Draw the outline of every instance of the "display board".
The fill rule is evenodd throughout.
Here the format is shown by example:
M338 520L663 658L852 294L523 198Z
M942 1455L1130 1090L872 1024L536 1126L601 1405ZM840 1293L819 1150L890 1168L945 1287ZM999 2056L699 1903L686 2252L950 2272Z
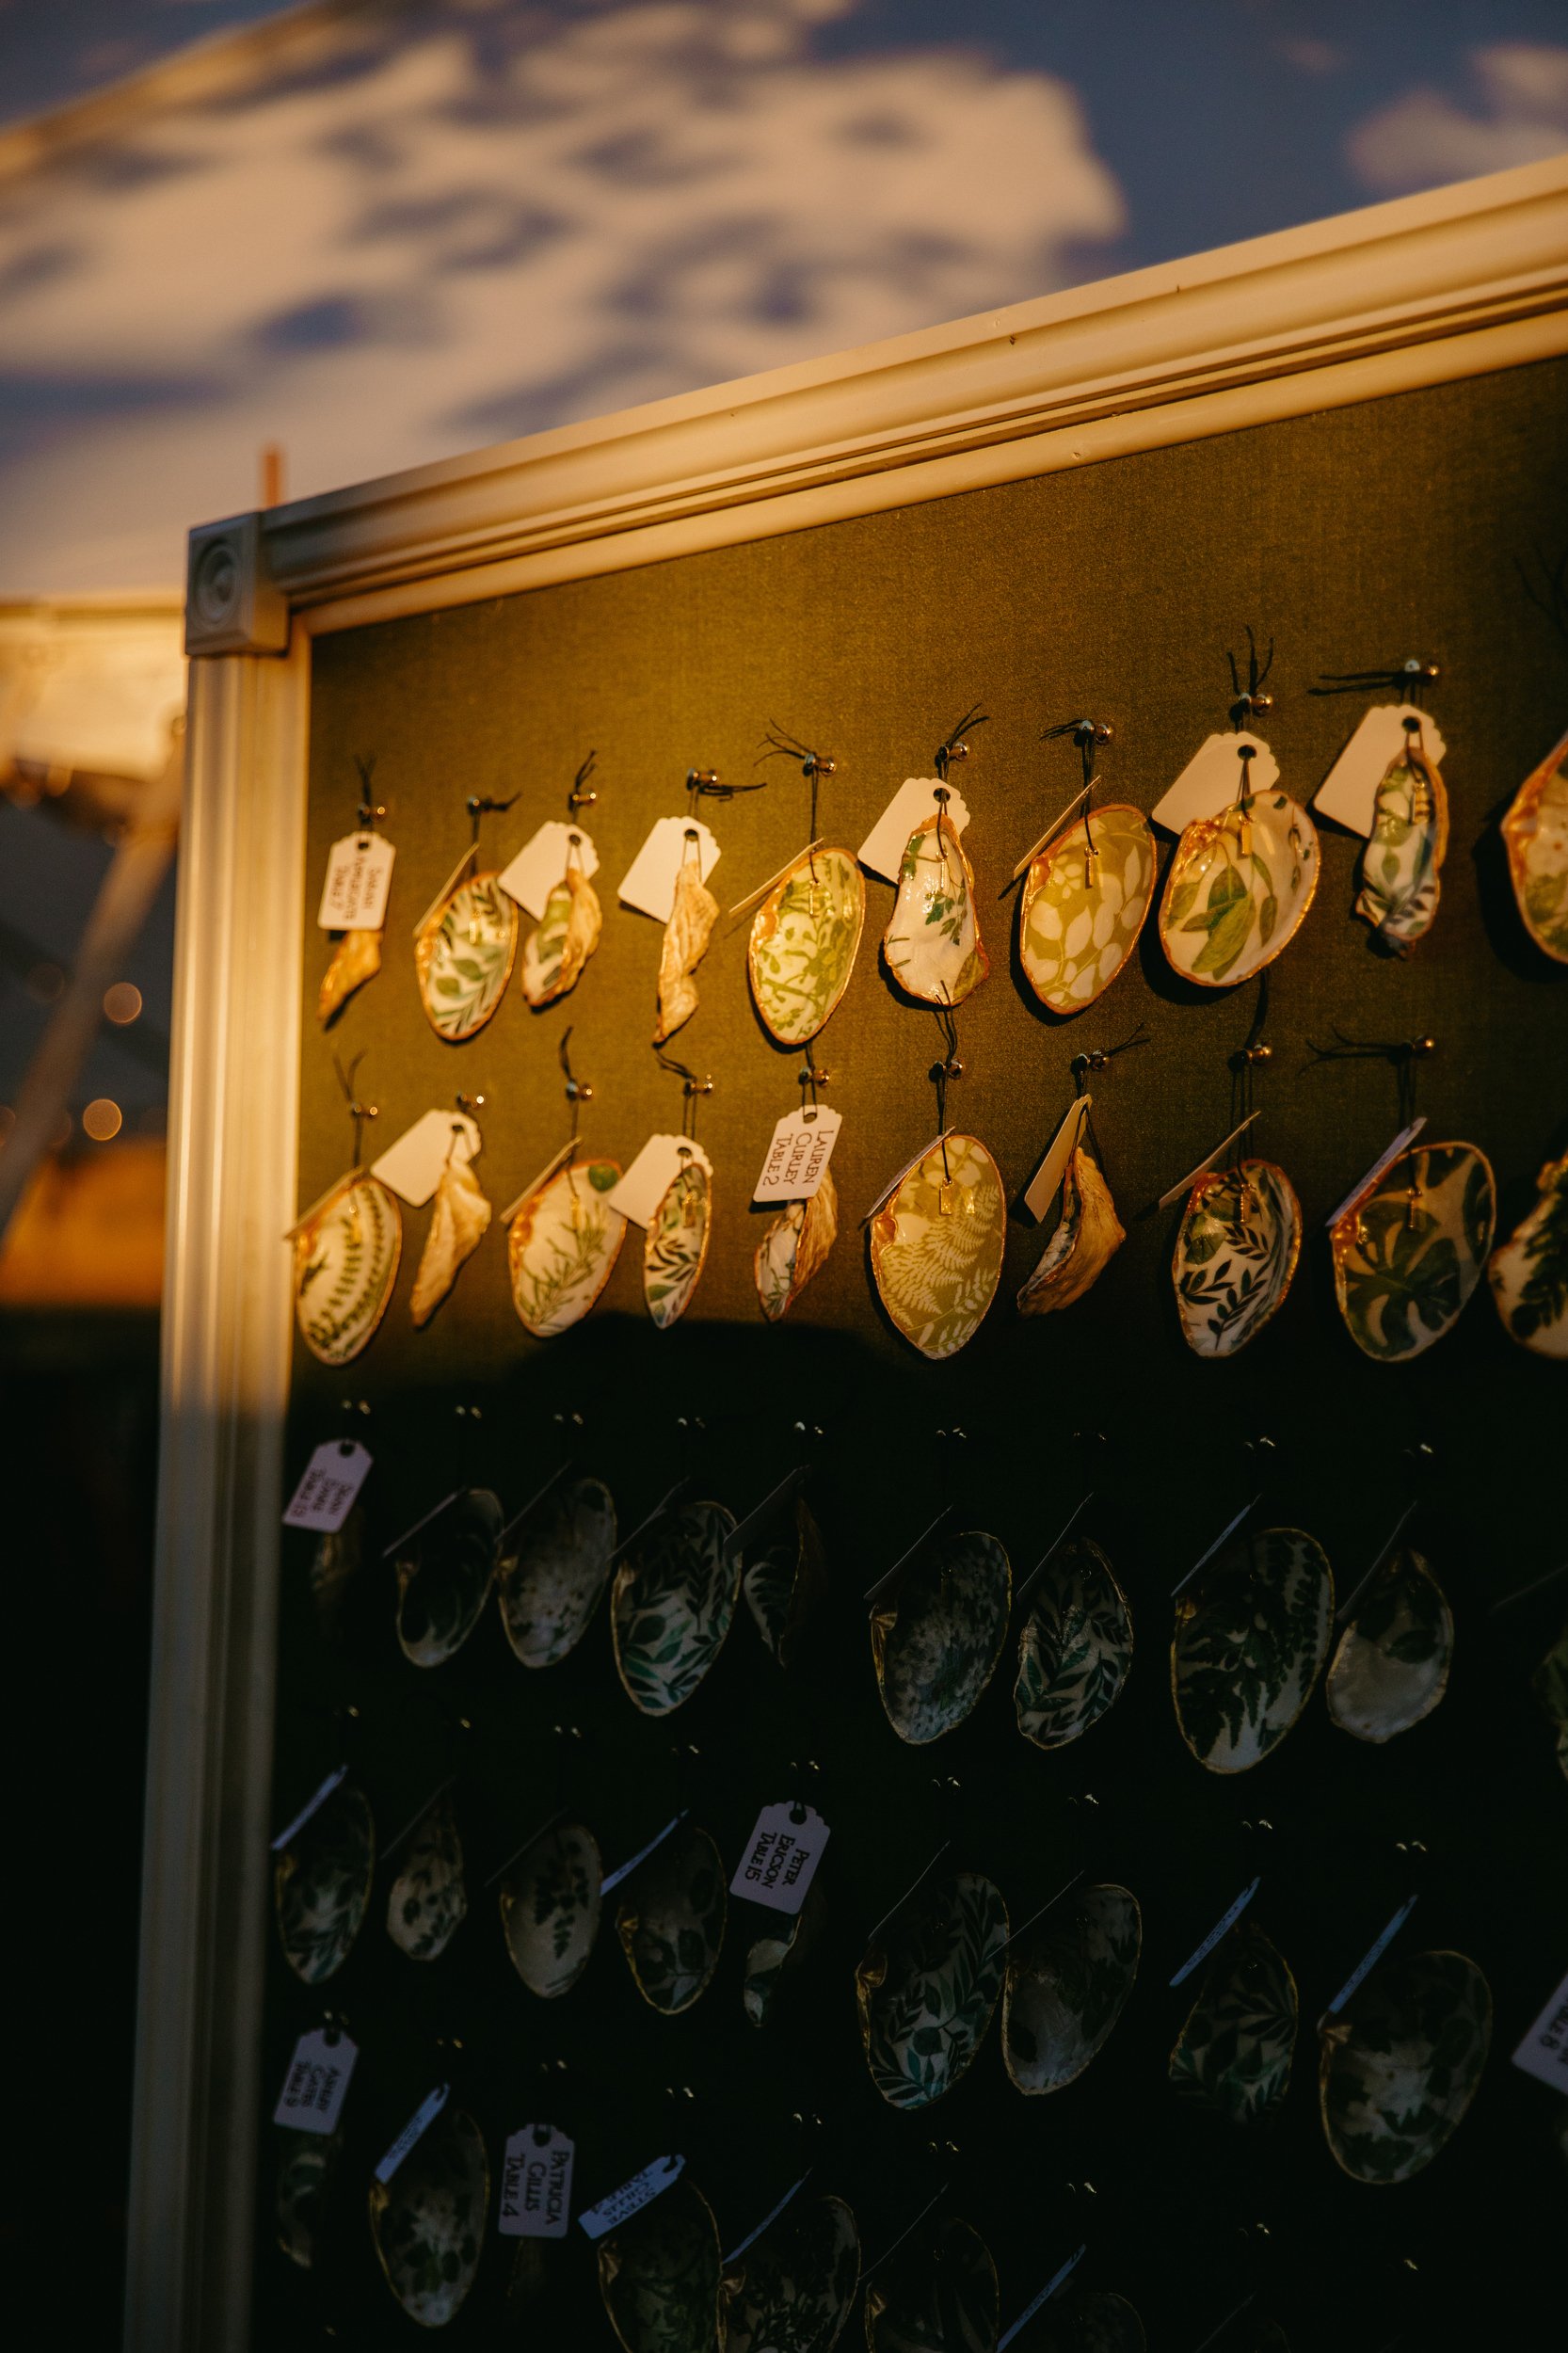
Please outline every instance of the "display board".
M423 1329L409 1305L430 1211L405 1208L396 1291L369 1348L338 1369L296 1348L287 1481L323 1440L352 1437L373 1454L354 1574L324 1593L314 1536L284 1538L273 1805L279 1828L340 1764L374 1813L378 1859L364 1924L336 1973L306 1985L272 1946L264 2036L255 2296L258 2344L415 2342L378 2265L370 2212L375 2167L434 2085L479 2126L490 2169L475 2279L444 2333L453 2344L612 2345L596 2244L502 2236L496 2191L508 2136L545 2123L574 2142L573 2216L670 2153L686 2173L617 2243L634 2270L695 2185L728 2256L807 2175L768 2248L824 2195L848 2204L868 2277L845 2345L938 2247L956 2279L962 2220L995 2258L1003 2331L1080 2248L1078 2269L1017 2342L1068 2344L1080 2290L1125 2297L1154 2344L1368 2347L1487 2327L1536 2278L1560 2169L1560 2106L1510 2056L1568 1962L1560 1854L1567 1791L1529 1677L1560 1628L1563 1585L1495 1607L1560 1564L1562 1368L1516 1344L1482 1283L1450 1331L1407 1364L1373 1362L1337 1311L1325 1221L1401 1125L1399 1068L1414 1071L1428 1140L1476 1144L1495 1170L1499 1239L1528 1210L1540 1165L1568 1148L1568 972L1529 939L1511 888L1498 818L1568 719L1568 657L1529 591L1568 536L1567 362L1548 361L316 641L310 689L308 911L369 760L396 860L378 970L324 1030L314 1005L331 942L310 921L301 938L299 1207L348 1164L353 1139L334 1057L376 1112L366 1156L464 1094L484 1137L473 1172L498 1215ZM1080 784L1076 719L1108 723L1099 797L1148 812L1208 733L1228 728L1249 629L1273 662L1256 728L1305 804L1380 689L1319 693L1330 676L1428 661L1452 821L1436 921L1402 958L1353 913L1362 841L1323 821L1316 896L1266 985L1199 986L1174 971L1154 916L1105 995L1068 1019L1043 1007L1020 965L1016 865ZM768 1034L747 987L748 897L806 846L812 792L797 760L758 759L779 730L833 760L817 788L819 836L854 853L899 787L975 709L952 772L990 974L959 1006L946 1118L994 1154L1007 1196L1005 1263L993 1305L967 1347L929 1362L895 1328L872 1284L865 1214L939 1126L933 1067L952 1047L877 952L895 891L872 874L850 985L808 1053L836 1113L837 1242L780 1321L760 1313L752 1259L772 1212L749 1199L776 1119L800 1108L803 1059ZM456 1490L493 1490L508 1521L566 1465L606 1483L625 1540L679 1481L744 1520L796 1466L822 1541L826 1587L781 1667L743 1596L712 1667L673 1714L640 1713L617 1675L607 1598L560 1664L520 1664L494 1598L447 1663L421 1669L399 1647L396 1540ZM1400 1523L1448 1595L1455 1628L1449 1688L1429 1717L1380 1746L1333 1723L1319 1677L1290 1735L1251 1771L1210 1772L1184 1744L1172 1697L1173 1590L1249 1502L1243 1531L1307 1530L1347 1602ZM649 1319L635 1226L593 1312L556 1338L532 1338L513 1307L501 1214L568 1135L559 1052L568 1029L584 1153L630 1161L686 1107L652 1046L662 929L615 890L655 819L686 816L689 770L747 791L696 805L721 846L697 1010L664 1049L712 1088L694 1102L714 1184L707 1266L678 1323ZM1018 1963L1100 1883L1128 1889L1142 1914L1137 1981L1102 2049L1064 2089L1026 2097L1031 2027L998 2014L946 2096L901 2109L872 2081L857 2021L856 1973L956 1870L1000 1891ZM712 1981L676 2016L643 1999L617 1935L616 1905L651 1912L657 1858L608 1896L588 1965L559 1999L530 1992L509 1954L499 1895L507 1865L557 1815L589 1829L610 1871L682 1814L733 1873L762 1806L798 1799L829 1826L808 1946L752 2023L744 1991L777 1916L732 1896ZM1409 2182L1370 2186L1335 2162L1319 2111L1319 2019L1386 1921L1417 1896L1384 1967L1451 1950L1485 1973L1496 2025L1480 2087L1449 2146ZM536 1013L514 975L492 1019L461 1046L439 1037L421 1002L412 932L470 840L470 796L511 805L480 817L481 868L502 867L546 818L588 825L603 935L571 993ZM1287 1171L1303 1210L1300 1264L1277 1315L1233 1358L1207 1361L1183 1340L1170 1268L1184 1205L1154 1206L1236 1123L1238 1053L1262 1038L1248 1149ZM868 1593L941 1515L1005 1548L1013 1596L994 1673L964 1720L923 1745L899 1737L877 1688ZM1250 2125L1172 2086L1169 2057L1206 1977L1176 1974L1256 1877L1240 1937L1265 1930L1300 1989L1289 2089ZM1114 1705L1065 1747L1025 1739L1015 1702L1021 1626L1064 1556L1016 1596L1086 1495L1072 1534L1102 1548L1131 1613L1132 1666ZM1021 1197L1080 1084L1126 1239L1084 1297L1045 1317L1014 1305L1048 1238ZM460 1833L467 1913L437 1959L409 1959L387 1926L421 1813L440 1791ZM360 2054L329 2167L269 2121L296 2038L330 2019ZM635 2346L704 2347L669 2299ZM792 1497L742 1545L745 1562L789 1535ZM1315 1048L1421 1039L1430 1053L1316 1056ZM279 2156L296 2169L280 2247ZM592 806L567 798L590 750Z

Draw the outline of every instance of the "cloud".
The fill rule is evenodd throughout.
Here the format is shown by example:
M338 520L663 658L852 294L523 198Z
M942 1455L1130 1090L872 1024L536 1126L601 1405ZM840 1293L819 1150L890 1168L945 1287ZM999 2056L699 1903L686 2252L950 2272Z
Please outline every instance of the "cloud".
M1347 137L1346 151L1351 168L1363 186L1378 195L1399 194L1484 174L1554 154L1568 147L1568 46L1507 42L1471 52L1469 63L1477 107L1469 112L1445 93L1422 85L1355 125Z

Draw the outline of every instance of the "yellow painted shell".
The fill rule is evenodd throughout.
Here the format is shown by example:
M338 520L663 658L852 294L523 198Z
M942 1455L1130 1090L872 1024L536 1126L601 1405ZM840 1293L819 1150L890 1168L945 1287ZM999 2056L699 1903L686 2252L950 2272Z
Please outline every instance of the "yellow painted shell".
M556 1337L582 1320L600 1296L615 1268L625 1235L626 1221L606 1197L623 1173L615 1160L586 1158L570 1161L520 1204L507 1231L508 1263L513 1305L520 1321L536 1337Z
M402 1226L397 1202L386 1186L369 1173L357 1171L342 1180L313 1210L295 1235L294 1279L296 1322L307 1348L323 1363L340 1367L352 1361L367 1347L391 1302L401 1251Z
M1551 1359L1568 1360L1568 1158L1543 1166L1538 1176L1538 1200L1508 1240L1494 1251L1488 1263L1488 1278L1496 1308L1510 1337L1533 1353Z
M904 1175L871 1226L872 1273L882 1303L897 1329L926 1357L950 1357L970 1340L993 1301L1000 1273L1005 1241L1005 1201L1000 1172L988 1149L974 1136L951 1132L932 1144Z
M1184 977L1205 987L1231 987L1265 968L1287 947L1310 907L1320 865L1317 832L1304 808L1275 788L1229 806L1216 817L1195 821L1182 834L1168 873L1159 919L1162 945L1173 968Z
M1477 1147L1464 1143L1420 1144L1402 1154L1384 1172L1373 1191L1338 1218L1330 1235L1336 1297L1347 1330L1364 1353L1382 1363L1408 1362L1448 1333L1467 1303L1486 1266L1495 1225L1495 1184L1489 1160Z
M1128 805L1107 804L1058 837L1030 864L1020 900L1019 953L1023 970L1037 997L1054 1013L1071 1015L1095 1001L1112 983L1134 950L1152 902L1156 876L1155 842L1144 812Z
M1542 952L1560 963L1568 963L1568 733L1563 736L1521 786L1501 824L1515 897L1526 927Z
M460 1043L475 1034L493 1016L505 991L516 952L519 923L518 904L502 888L494 872L472 874L437 904L415 936L415 958L422 1002L432 1027L446 1043Z
M802 854L766 897L753 918L748 947L748 972L754 1001L764 1027L780 1045L803 1046L817 1034L837 1009L851 978L862 931L865 907L865 884L854 856L843 849L827 847Z

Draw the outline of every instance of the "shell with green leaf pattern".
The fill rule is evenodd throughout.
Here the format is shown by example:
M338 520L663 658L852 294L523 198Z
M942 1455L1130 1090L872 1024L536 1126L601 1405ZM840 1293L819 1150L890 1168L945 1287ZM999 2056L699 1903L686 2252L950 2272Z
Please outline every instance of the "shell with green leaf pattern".
M1126 1887L1097 1882L1070 1892L1051 1907L1038 1926L1009 1950L1001 2025L1004 2063L1015 2088L1029 2095L1050 2093L1079 2078L1112 2033L1134 1986L1142 1945L1141 1910Z
M717 1966L726 1928L727 1897L724 1865L712 1838L702 1829L683 1825L664 1840L633 1874L616 1913L616 1929L637 1989L650 2007L667 2016L689 2009L706 1990Z
M1172 1689L1180 1734L1192 1754L1212 1772L1232 1773L1249 1769L1272 1753L1300 1717L1328 1652L1334 1608L1333 1574L1320 1545L1302 1530L1283 1527L1247 1535L1234 1543L1178 1598L1172 1651Z
M466 1641L482 1614L496 1569L504 1516L499 1499L489 1489L465 1490L399 1545L394 1563L397 1585L397 1638L404 1656L420 1668L437 1667L452 1657Z
M1047 2329L1041 2341L1041 2353L1145 2353L1147 2339L1140 2315L1129 2302L1115 2292L1084 2290L1050 2300L1046 2311Z
M1007 1910L1000 1891L981 1874L956 1871L918 1888L880 1931L856 1970L856 1988L862 2042L873 2084L888 2105L904 2109L921 2108L946 2094L967 2071L984 2040L1001 1989L1008 1928Z
M1447 1691L1453 1648L1453 1619L1447 1598L1424 1558L1405 1546L1380 1571L1341 1636L1324 1680L1329 1717L1338 1728L1364 1741L1382 1744L1409 1729L1434 1710Z
M854 2215L843 2200L828 2196L794 2199L783 2214L732 2262L722 2280L719 2297L718 2353L832 2353L854 2304L859 2278L860 2248Z
M826 1899L820 1881L813 1882L800 1910L792 1916L777 1915L773 1926L748 1946L744 1969L743 2004L748 2023L762 2027L774 2014L780 1996L820 1938L826 1920Z
M769 1545L745 1569L742 1585L749 1610L768 1651L782 1668L791 1666L809 1618L825 1597L828 1586L825 1556L820 1530L804 1498L797 1497L793 1507L792 1533Z
M910 834L902 860L894 907L883 936L882 952L888 973L908 996L933 1004L955 1007L987 976L989 965L977 922L973 874L958 831L946 810L941 808Z
M663 1194L644 1233L644 1297L650 1318L659 1329L668 1328L683 1314L696 1289L706 1260L712 1226L712 1184L707 1167L694 1157L686 1160Z
M422 1003L433 1029L447 1043L460 1043L473 1036L493 1016L505 991L517 950L519 906L501 888L496 872L475 873L453 888L432 912L415 937L415 958Z
M993 2258L978 2233L961 2219L949 2215L910 2233L867 2291L864 2307L867 2353L995 2353L999 2326L999 2284Z
M1005 1242L1006 1206L1000 1172L988 1149L974 1136L952 1132L933 1144L903 1176L871 1225L872 1273L881 1301L896 1328L925 1356L941 1360L953 1354L971 1339L991 1305L1000 1279Z
M1496 1309L1510 1337L1533 1353L1552 1359L1568 1360L1568 1160L1567 1156L1543 1167L1538 1177L1538 1200L1507 1241L1493 1252L1487 1270Z
M1382 1176L1373 1191L1339 1218L1330 1235L1339 1314L1356 1345L1376 1362L1396 1363L1412 1360L1451 1330L1485 1270L1496 1221L1493 1172L1484 1154L1466 1143L1416 1145L1400 1156Z
M1144 812L1128 805L1106 804L1061 834L1030 864L1020 899L1019 952L1022 968L1038 999L1056 1014L1070 1015L1095 1001L1115 979L1135 948L1152 901L1156 878L1155 845Z
M630 1698L644 1715L664 1716L685 1703L711 1671L729 1629L740 1587L741 1560L726 1556L726 1544L735 1526L733 1515L720 1504L703 1501L681 1504L663 1513L616 1569L611 1602L612 1630L617 1671Z
M1197 1997L1172 2053L1168 2070L1170 2081L1180 2094L1205 2102L1232 2122L1244 2125L1259 2122L1278 2109L1288 2089L1299 2016L1297 1987L1288 1966L1262 1929L1245 1919L1224 1938L1209 1964Z
M971 1712L990 1680L1004 1644L1011 1604L1011 1570L1006 1551L996 1538L977 1530L940 1538L927 1545L901 1577L893 1593L871 1614L870 1632L877 1684L889 1722L901 1738L912 1744L929 1743L958 1724Z
M274 1868L274 1897L280 1945L289 1966L307 1985L318 1985L330 1978L344 1962L362 1924L371 1897L376 1861L375 1828L369 1800L357 1785L345 1781L319 1806L278 1857Z
M1233 1355L1256 1337L1283 1304L1298 1264L1302 1232L1301 1204L1282 1168L1262 1160L1246 1160L1232 1168L1204 1172L1192 1186L1175 1247L1172 1271L1180 1326L1188 1346L1202 1357L1218 1358Z
M506 1241L513 1305L525 1329L537 1337L556 1337L577 1323L593 1307L611 1277L625 1236L626 1221L606 1197L623 1173L616 1160L599 1158L569 1162L522 1202L511 1221Z
M312 2270L321 2239L324 2213L345 2145L341 2127L328 2136L289 2128L280 2133L274 2189L274 2218L276 2242L280 2251L301 2270Z
M687 2179L680 2180L600 2244L598 2259L599 2282L604 2309L623 2353L712 2353L716 2340L721 2256L716 2222L707 2201Z
M1454 1951L1435 1951L1382 1963L1320 2034L1320 2104L1327 2143L1337 2164L1356 2181L1383 2186L1407 2181L1424 2169L1448 2143L1472 2102L1489 2054L1493 2007L1486 1978L1473 1961Z
M1565 1621L1551 1650L1541 1659L1530 1678L1530 1689L1555 1732L1557 1760L1564 1775L1568 1778L1568 1621Z
M1316 830L1304 808L1273 788L1189 825L1181 836L1167 876L1159 920L1161 941L1170 963L1179 974L1204 987L1232 986L1257 972L1281 953L1307 915L1320 869Z
M427 1806L407 1837L388 1899L387 1925L392 1941L413 1961L427 1962L440 1958L466 1915L467 1902L463 1850L450 1794L442 1789Z
M1568 734L1564 735L1521 786L1501 824L1512 880L1522 919L1530 936L1544 953L1560 963L1568 963Z
M370 2226L381 2269L396 2300L414 2322L432 2329L454 2321L472 2289L479 2263L488 2217L489 2181L486 2146L477 2123L465 2111L447 2106L424 2131L387 2185L373 2180L369 2195Z
M1133 1629L1129 1609L1105 1553L1091 1539L1078 1537L1063 1545L1036 1582L1020 1635L1018 1671L1014 1694L1019 1732L1043 1750L1062 1747L1081 1737L1110 1709L1124 1689L1133 1655Z
M503 1625L510 1648L522 1665L532 1669L550 1668L567 1657L585 1633L608 1581L618 1530L614 1498L600 1480L581 1474L564 1479L501 1540L496 1589Z
M401 1216L395 1198L380 1181L366 1172L355 1172L342 1180L313 1210L295 1235L294 1279L296 1321L307 1349L324 1364L341 1367L354 1360L368 1346L391 1301L401 1252Z
M1448 846L1448 820L1446 790L1435 764L1411 742L1394 757L1378 786L1374 799L1373 826L1361 860L1361 882L1354 911L1370 924L1383 945L1402 955L1430 930L1438 910L1440 872Z
M855 857L845 850L828 847L802 854L766 897L753 918L748 947L748 973L758 1013L769 1033L783 1046L803 1046L818 1033L837 1007L850 980L860 938L865 910L865 886Z
M584 1823L568 1819L548 1827L507 1866L500 1884L501 1919L508 1953L526 1988L541 1999L555 1999L570 1991L582 1976L592 1955L600 1922L602 1861L596 1838Z

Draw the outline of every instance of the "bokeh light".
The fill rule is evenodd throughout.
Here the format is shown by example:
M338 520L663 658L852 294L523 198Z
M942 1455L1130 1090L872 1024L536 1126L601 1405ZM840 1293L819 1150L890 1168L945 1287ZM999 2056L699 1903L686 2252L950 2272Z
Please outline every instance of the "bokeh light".
M88 1137L97 1142L106 1142L118 1135L122 1126L122 1115L120 1106L109 1098L94 1098L82 1112L82 1125Z
M127 982L120 982L111 985L104 997L103 1009L109 1021L119 1026L125 1026L137 1019L143 1008L142 993L135 984Z

